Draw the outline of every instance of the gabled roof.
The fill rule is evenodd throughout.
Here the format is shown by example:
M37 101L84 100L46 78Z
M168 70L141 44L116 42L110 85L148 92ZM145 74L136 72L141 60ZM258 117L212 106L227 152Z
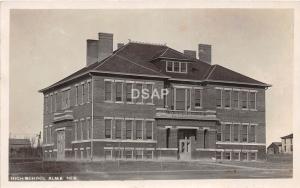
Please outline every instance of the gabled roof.
M282 139L293 138L293 134L291 134L281 137Z
M76 72L44 89L40 90L40 92L44 92L52 88L57 87L65 83L90 73L108 73L130 75L139 76L154 77L164 79L170 79L203 82L224 82L245 84L266 87L271 86L248 77L219 65L211 65L177 51L165 45L152 44L135 42L130 42L122 47L114 51L113 54L100 62L96 62L88 66L83 68ZM154 61L158 59L175 59L181 61L189 61L188 73L179 73L165 72L159 68L159 67Z
M278 146L282 146L282 143L280 142L273 142L267 147L269 148L273 146L280 147Z

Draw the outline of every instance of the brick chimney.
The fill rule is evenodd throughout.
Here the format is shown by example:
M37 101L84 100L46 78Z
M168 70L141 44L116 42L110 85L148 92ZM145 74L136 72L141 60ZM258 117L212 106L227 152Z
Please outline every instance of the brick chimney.
M98 43L98 60L99 62L111 55L113 51L113 34L109 33L98 33L99 38Z
M198 44L198 52L199 60L205 62L209 64L211 64L211 45L205 44Z
M113 51L113 34L107 33L98 33L99 40L87 40L87 52L86 65L88 66L96 62L99 62L111 55Z
M188 56L191 57L196 58L196 51L190 50L184 50L183 53Z

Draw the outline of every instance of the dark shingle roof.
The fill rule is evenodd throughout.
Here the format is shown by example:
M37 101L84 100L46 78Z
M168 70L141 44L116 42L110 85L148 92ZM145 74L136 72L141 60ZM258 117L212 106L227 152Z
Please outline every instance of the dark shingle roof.
M293 138L293 134L291 134L281 137L282 139Z
M160 45L132 42L130 42L117 50L114 51L113 54L100 62L96 62L88 66L83 68L67 77L44 89L39 92L43 92L79 77L87 74L91 72L97 72L127 74L138 76L144 76L176 79L180 79L211 82L215 81L218 82L232 82L266 87L270 86L266 84L248 77L219 65L211 65L203 62L195 58L187 56L184 54L164 45ZM153 61L157 59L177 59L183 61L188 61L189 65L187 74L181 73L177 73L163 72Z
M212 65L211 69L205 79L209 81L223 81L239 83L245 83L259 85L266 85L266 86L268 85L264 83L251 78L234 71L219 65Z
M282 143L280 142L273 142L266 148L269 148L273 146L278 146L276 147L282 146Z

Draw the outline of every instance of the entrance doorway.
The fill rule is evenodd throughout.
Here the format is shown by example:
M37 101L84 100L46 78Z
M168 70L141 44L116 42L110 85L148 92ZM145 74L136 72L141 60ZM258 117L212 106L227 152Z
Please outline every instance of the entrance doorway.
M57 132L57 160L64 160L65 156L65 132L64 130L60 130L58 131Z
M183 160L190 160L191 158L192 143L192 139L196 140L196 129L179 129L178 132L179 156L180 159Z
M187 139L187 137L184 139L180 139L179 142L179 156L181 160L187 160L191 159L191 139Z

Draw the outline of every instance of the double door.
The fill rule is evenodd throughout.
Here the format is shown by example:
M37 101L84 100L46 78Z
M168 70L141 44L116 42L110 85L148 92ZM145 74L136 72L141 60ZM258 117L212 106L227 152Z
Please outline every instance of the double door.
M186 136L184 139L179 139L179 156L181 160L190 160L191 158L191 141L190 137L189 140Z

